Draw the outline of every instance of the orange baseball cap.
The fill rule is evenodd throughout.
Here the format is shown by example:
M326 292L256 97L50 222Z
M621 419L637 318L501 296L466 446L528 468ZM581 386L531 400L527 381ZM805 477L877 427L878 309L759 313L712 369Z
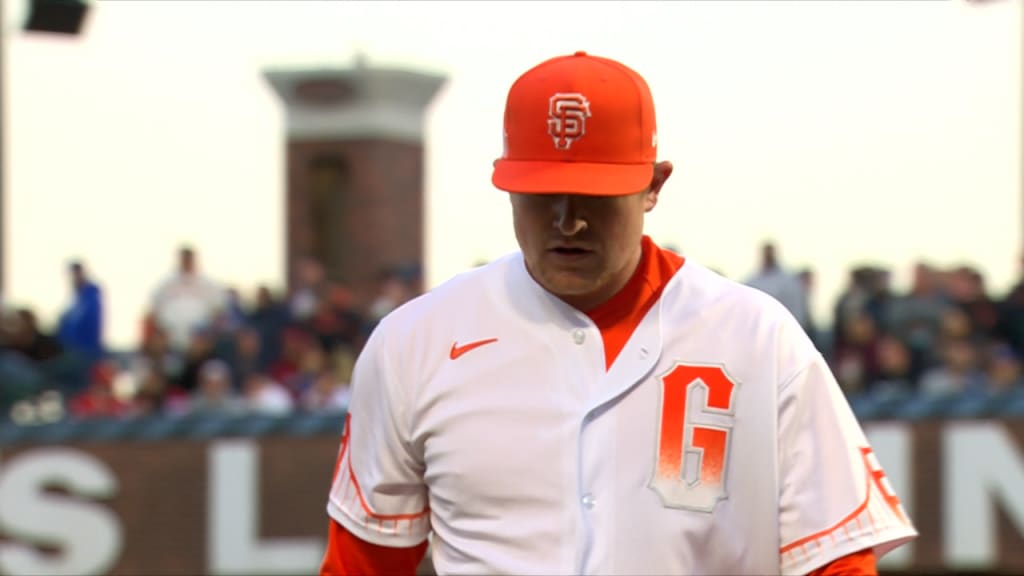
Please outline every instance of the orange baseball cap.
M509 91L504 118L504 149L502 157L495 161L492 182L498 189L515 193L577 194L615 196L640 192L650 184L657 155L656 119L653 99L646 81L635 71L616 61L579 52L572 55L553 58L534 67L518 78Z

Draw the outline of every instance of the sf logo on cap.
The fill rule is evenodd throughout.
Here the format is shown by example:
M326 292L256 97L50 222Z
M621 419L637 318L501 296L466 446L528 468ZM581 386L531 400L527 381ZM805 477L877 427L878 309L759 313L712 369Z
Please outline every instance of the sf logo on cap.
M556 93L549 99L549 107L548 132L552 137L556 149L563 150L568 150L572 143L585 134L586 121L591 115L588 100L580 93Z

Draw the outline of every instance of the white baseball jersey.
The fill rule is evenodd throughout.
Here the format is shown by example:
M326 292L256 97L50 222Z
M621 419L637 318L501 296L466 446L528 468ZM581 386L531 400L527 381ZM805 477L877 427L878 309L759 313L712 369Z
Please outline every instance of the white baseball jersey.
M592 320L545 291L530 276L519 253L463 274L396 310L379 324L356 364L347 426L327 507L330 516L359 538L384 546L413 546L432 534L433 562L438 574L802 574L856 551L873 548L879 556L916 535L827 366L790 313L770 296L719 276L689 260L673 276L607 371L601 334Z

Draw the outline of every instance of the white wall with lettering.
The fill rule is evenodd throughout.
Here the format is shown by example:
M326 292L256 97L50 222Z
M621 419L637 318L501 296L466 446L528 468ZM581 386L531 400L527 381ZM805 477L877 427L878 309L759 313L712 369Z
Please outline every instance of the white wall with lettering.
M62 575L103 574L113 567L123 548L123 535L120 520L100 501L113 497L118 489L118 479L103 462L82 451L50 446L22 453L10 460L0 460L0 532L12 541L0 543L0 573L13 575L32 574ZM58 549L58 554L45 554L39 550L39 546ZM47 488L60 488L67 491L68 495L49 493Z

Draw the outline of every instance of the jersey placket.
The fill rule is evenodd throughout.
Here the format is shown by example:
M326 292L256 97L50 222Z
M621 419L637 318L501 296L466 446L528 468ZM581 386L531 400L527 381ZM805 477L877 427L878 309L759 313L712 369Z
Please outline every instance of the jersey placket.
M582 549L576 572L582 574L604 573L615 570L614 547L612 541L615 531L621 529L616 517L619 507L630 505L615 494L617 469L613 455L623 431L616 417L615 403L643 380L657 362L660 355L659 305L655 305L638 327L609 370L598 369L587 391L587 405L583 407L579 444L580 470L579 505L586 538ZM594 326L595 337L600 338L600 334ZM603 352L602 363L596 366L603 369Z
M576 508L579 525L577 532L577 543L573 573L580 573L581 567L586 565L593 543L593 528L591 514L596 503L594 495L587 488L583 471L587 461L584 440L588 426L588 403L603 375L604 352L600 331L586 316L577 313L573 315L572 326L562 338L568 337L567 363L567 377L573 379L579 387L579 433L577 437L577 460L575 467L575 479L576 493L567 495Z

